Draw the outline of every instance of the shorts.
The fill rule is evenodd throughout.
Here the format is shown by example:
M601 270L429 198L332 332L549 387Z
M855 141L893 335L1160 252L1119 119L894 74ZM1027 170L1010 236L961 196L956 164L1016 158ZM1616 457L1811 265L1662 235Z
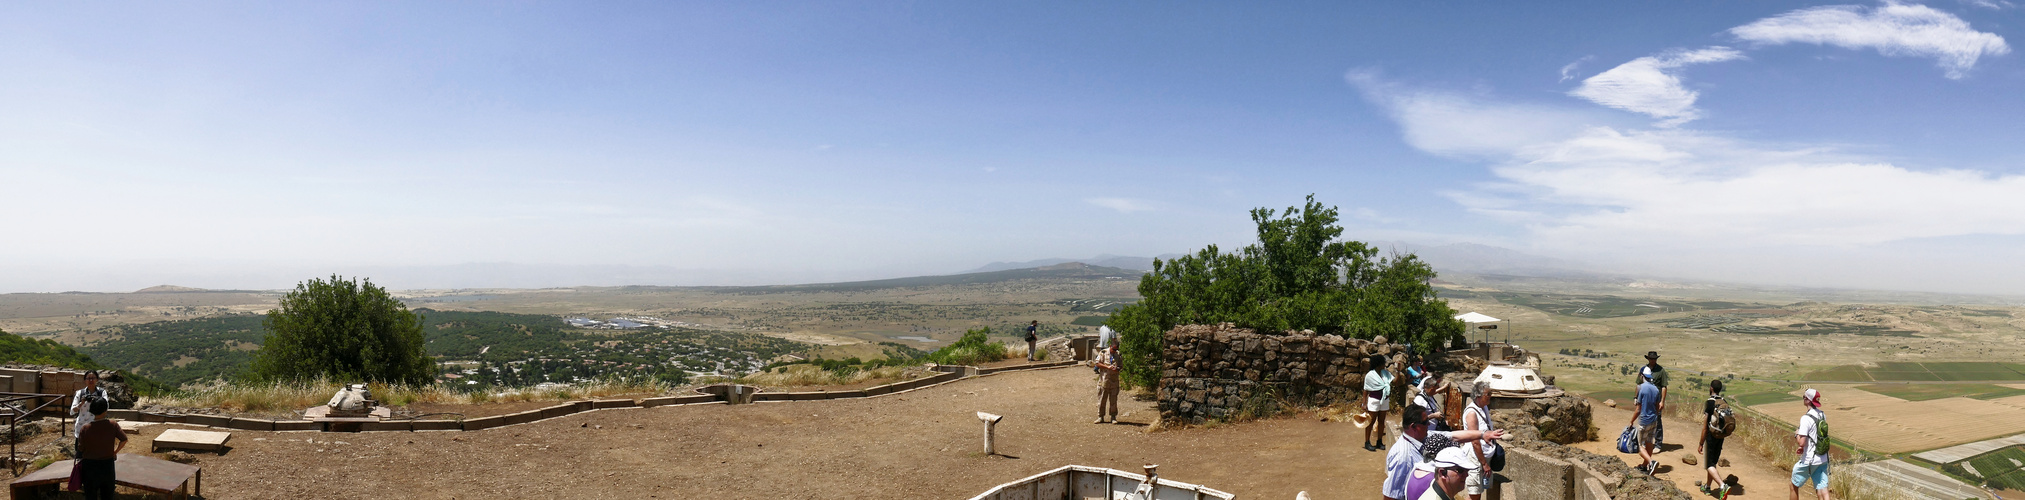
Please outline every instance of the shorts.
M1705 452L1704 456L1705 468L1715 468L1719 463L1723 448L1724 438L1709 438L1704 445Z
M1388 400L1381 398L1367 398L1366 410L1370 412L1386 412L1391 410Z
M1658 443L1657 433L1658 427L1655 421L1655 425L1641 424L1637 424L1635 432L1638 438L1641 447L1655 447Z
M1805 465L1796 461L1792 474L1792 485L1796 488L1803 486L1806 482L1811 480L1817 490L1824 490L1828 488L1829 470L1829 465L1826 463L1814 465Z
M1473 469L1467 474L1467 478L1465 484L1465 494L1473 496L1480 496L1485 492L1484 477L1480 469Z

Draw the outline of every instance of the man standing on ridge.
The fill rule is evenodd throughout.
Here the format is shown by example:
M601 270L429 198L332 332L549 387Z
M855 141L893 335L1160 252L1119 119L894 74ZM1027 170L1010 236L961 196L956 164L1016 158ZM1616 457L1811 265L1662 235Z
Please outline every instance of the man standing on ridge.
M1660 355L1655 351L1650 351L1644 355L1648 363L1639 369L1640 377L1636 377L1634 383L1639 384L1645 383L1648 379L1658 390L1658 411L1662 416L1668 394L1668 375L1664 368L1656 362ZM1653 446L1658 447L1664 438L1663 419L1655 424Z
M1800 500L1800 487L1810 481L1814 484L1819 500L1831 500L1828 488L1829 472L1829 447L1824 413L1821 408L1820 393L1816 389L1808 388L1803 391L1803 405L1807 408L1798 425L1795 434L1797 460L1792 470L1792 486L1790 500Z
M1099 424L1105 423L1108 409L1109 420L1113 423L1117 423L1118 405L1117 401L1120 388L1119 374L1120 364L1117 345L1113 344L1106 347L1105 351L1093 364L1099 374L1099 385L1098 398L1099 406L1098 417L1095 422Z
M1031 362L1037 360L1037 356L1036 347L1038 338L1037 331L1038 321L1034 319L1026 329L1026 334L1024 338L1028 345L1027 360Z

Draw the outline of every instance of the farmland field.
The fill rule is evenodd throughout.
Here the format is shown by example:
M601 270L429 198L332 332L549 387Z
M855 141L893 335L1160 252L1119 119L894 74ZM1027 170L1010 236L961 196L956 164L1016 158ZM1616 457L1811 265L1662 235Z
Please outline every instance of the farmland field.
M1999 485L2012 490L2025 490L2025 469L2025 452L2025 448L2011 447L1970 459L1966 462L1980 475L1994 485Z
M2025 419L2017 418L2019 397L1996 400L1982 400L1960 397L1912 401L1870 392L1853 385L1814 385L1821 391L1836 438L1877 452L1896 453L1926 450L2025 432ZM1750 405L1753 410L1793 424L1798 422L1802 409L1800 405L1788 403Z
M1761 392L1757 393L1729 396L1730 400L1739 406L1751 406L1799 401L1800 397L1788 393L1772 392Z
M1991 400L2017 396L2025 396L2025 389L1985 384L1876 384L1856 387L1862 390L1910 401L1923 401L1955 397L1965 397L1981 400Z
M1806 380L1838 381L1944 381L2025 380L2025 365L2014 363L1980 362L1878 362L1875 367L1852 365L1839 366L1806 374Z

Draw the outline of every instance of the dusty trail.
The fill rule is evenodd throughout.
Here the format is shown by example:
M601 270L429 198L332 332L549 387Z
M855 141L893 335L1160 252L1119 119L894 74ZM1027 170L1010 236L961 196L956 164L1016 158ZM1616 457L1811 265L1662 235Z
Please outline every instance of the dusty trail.
M1729 498L1769 500L1788 498L1790 493L1790 464L1781 465L1772 463L1741 442L1726 443L1723 455L1732 465L1721 469L1724 474L1736 476L1741 487L1732 491ZM1701 456L1695 450L1699 437L1700 422L1690 422L1670 417L1665 419L1666 436L1664 446L1655 455L1655 461L1661 463L1657 476L1672 482L1681 490L1701 498L1710 498L1699 493L1694 482L1706 480L1705 464L1699 463ZM1602 455L1618 457L1631 466L1639 465L1641 458L1636 454L1622 454L1615 450L1615 439L1632 418L1632 412L1626 409L1612 408L1592 402L1592 414L1601 440L1575 444L1571 446ZM1693 454L1698 461L1697 465L1686 465L1680 458Z

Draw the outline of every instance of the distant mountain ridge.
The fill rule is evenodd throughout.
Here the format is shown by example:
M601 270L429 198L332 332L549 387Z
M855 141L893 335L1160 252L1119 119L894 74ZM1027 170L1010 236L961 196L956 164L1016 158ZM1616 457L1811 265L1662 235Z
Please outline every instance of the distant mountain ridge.
M1473 243L1457 243L1432 246L1393 241L1368 241L1368 245L1379 250L1380 256L1388 256L1394 251L1414 254L1440 272L1550 277L1590 276L1596 274L1575 262L1530 254L1506 248ZM1074 262L1097 266L1144 271L1151 271L1154 257L1135 257L1104 254L1090 259L1074 259L1052 258L1021 262L995 262L958 274L964 274L1035 268ZM1163 260L1184 256L1185 254L1172 253L1157 256Z
M1151 271L1153 259L1169 259L1182 256L1184 254L1165 254L1155 257L1122 256L1107 254L1101 254L1093 258L1081 259L1048 258L1022 262L992 262L981 267L961 272L956 274L965 274L1036 268L1074 262L1078 262L1094 266L1143 271Z
M924 276L849 282L790 285L724 287L699 287L729 293L768 293L856 291L895 288L993 283L1029 279L1060 279L1067 278L1090 279L1137 279L1145 273L1141 270L1089 265L1079 262L1067 262L1029 268L935 276Z

